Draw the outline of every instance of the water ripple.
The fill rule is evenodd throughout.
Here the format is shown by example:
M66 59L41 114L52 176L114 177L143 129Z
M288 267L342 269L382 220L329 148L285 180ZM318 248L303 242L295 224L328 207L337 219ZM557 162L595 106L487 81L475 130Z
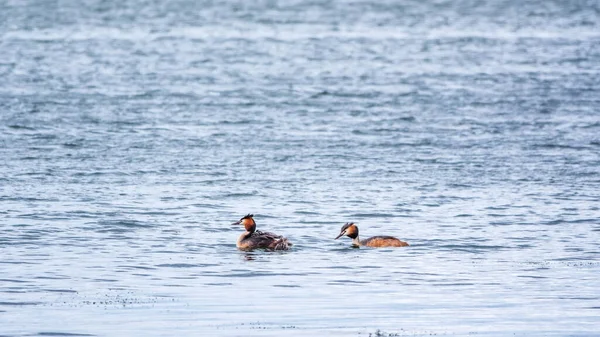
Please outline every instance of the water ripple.
M428 334L561 336L597 334L598 243L600 239L598 107L600 48L595 2L476 2L468 0L427 2L374 1L200 2L187 0L111 2L90 0L84 6L72 3L57 9L44 2L5 2L0 11L0 77L0 215L2 333L6 335L118 335L130 330L139 335L256 335L260 331L306 335ZM229 225L247 213L254 213L259 229L286 235L296 244L290 252L237 252L236 241L243 229ZM348 238L333 240L346 221L362 222L361 235L398 235L412 244L401 249L353 249ZM62 325L68 314L69 330Z

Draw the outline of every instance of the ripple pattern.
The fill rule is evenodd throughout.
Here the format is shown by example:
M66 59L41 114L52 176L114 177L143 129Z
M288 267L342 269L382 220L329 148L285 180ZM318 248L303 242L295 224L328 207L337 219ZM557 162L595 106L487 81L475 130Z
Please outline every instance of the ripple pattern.
M95 1L7 1L0 4L0 336L162 336L167 335L280 336L399 336L446 335L589 336L598 334L600 243L600 5L593 1L327 1ZM290 253L238 252L234 243L241 229L228 225L246 213L254 213L260 229L285 234L295 245ZM361 235L394 235L412 244L406 249L351 249L347 240L333 241L342 223L360 222Z

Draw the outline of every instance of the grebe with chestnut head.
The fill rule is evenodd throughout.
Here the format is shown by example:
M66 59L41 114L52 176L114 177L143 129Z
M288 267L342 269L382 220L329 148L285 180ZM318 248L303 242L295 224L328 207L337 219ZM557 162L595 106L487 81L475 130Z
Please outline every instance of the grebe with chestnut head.
M342 226L340 234L334 239L337 239L345 235L351 238L353 246L358 247L362 246L373 247L399 247L408 246L408 243L391 236L376 236L363 240L359 240L359 231L357 226L353 223L347 223Z
M287 250L293 245L284 237L273 233L257 231L256 228L256 224L253 218L253 214L248 214L232 225L242 224L246 231L242 234L240 236L237 241L237 247L241 250L263 249L276 250Z

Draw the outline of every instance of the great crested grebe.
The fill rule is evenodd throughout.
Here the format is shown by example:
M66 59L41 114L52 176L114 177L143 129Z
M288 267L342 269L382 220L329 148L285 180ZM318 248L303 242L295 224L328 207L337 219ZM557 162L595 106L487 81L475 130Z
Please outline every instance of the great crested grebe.
M257 231L256 228L256 224L253 218L253 214L248 214L232 225L242 224L247 231L240 235L237 241L237 247L241 250L245 250L260 249L260 248L272 250L287 250L293 245L288 242L287 238L273 233Z
M409 246L409 244L394 237L390 236L376 236L363 240L359 240L359 231L357 226L353 223L347 223L342 226L340 234L334 239L337 239L344 235L352 238L352 245L358 247L362 246L373 247L398 247Z

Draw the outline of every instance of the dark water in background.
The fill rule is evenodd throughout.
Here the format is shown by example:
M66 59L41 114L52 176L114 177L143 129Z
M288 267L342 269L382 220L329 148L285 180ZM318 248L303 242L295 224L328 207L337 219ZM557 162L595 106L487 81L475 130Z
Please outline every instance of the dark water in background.
M107 1L8 1L0 4L0 335L15 336L127 336L224 335L367 336L378 331L400 335L453 335L600 336L600 6L597 1L329 1L129 1L122 5ZM250 211L255 213L259 228L287 235L297 246L289 253L238 253L234 243L241 230L228 225ZM408 249L349 249L349 240L332 241L344 221L358 221L362 235L393 234L413 244Z

